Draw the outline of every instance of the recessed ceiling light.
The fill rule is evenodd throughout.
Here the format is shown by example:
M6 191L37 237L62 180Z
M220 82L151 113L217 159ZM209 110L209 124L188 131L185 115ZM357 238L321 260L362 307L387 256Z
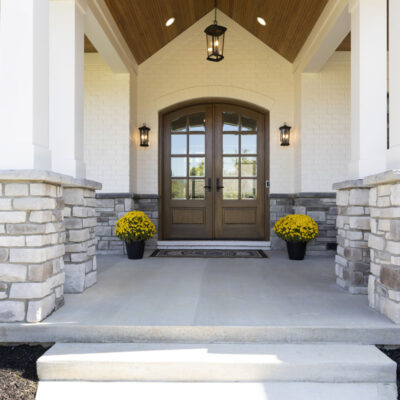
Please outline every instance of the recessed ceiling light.
M257 17L257 20L259 23L260 24L263 26L266 26L266 21L261 17Z
M170 18L169 18L166 23L165 25L168 27L172 25L174 23L175 19L174 17Z

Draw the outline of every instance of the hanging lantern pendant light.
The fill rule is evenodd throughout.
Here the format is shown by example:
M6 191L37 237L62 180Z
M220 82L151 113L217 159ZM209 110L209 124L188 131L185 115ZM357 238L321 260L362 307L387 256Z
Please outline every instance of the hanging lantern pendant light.
M224 59L223 53L224 49L224 38L227 28L217 24L217 0L215 0L215 14L214 23L206 28L204 32L206 33L207 55L207 60L215 62L218 62Z

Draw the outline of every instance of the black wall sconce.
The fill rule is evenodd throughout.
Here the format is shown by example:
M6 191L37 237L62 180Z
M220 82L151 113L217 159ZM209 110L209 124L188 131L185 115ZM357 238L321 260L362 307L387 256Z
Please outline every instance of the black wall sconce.
M280 138L281 146L289 146L290 142L290 133L291 127L289 126L285 123L284 125L279 128L280 132Z
M150 128L143 124L144 125L139 128L140 136L140 146L143 147L148 147L149 145L149 134Z

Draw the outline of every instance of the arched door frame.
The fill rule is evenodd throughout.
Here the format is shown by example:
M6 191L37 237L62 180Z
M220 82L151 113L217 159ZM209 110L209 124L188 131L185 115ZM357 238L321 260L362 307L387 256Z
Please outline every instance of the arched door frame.
M213 97L201 98L183 101L169 106L159 110L158 137L158 181L159 203L159 221L158 234L159 240L164 240L163 225L163 180L164 152L164 143L163 139L164 125L164 116L172 112L178 111L187 107L205 104L224 104L233 105L249 109L264 114L264 158L269 161L264 163L264 174L266 182L264 186L265 210L265 232L264 237L266 241L270 241L270 213L269 190L269 184L267 188L270 177L270 167L269 163L270 157L270 115L269 110L252 103L244 101L229 98Z

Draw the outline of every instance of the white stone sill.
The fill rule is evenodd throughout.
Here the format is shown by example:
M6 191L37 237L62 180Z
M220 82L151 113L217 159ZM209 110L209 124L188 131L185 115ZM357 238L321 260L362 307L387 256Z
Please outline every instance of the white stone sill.
M31 169L23 170L0 170L0 182L41 182L61 185L67 187L74 187L85 188L95 190L99 190L102 188L102 184L98 182L85 179L80 179L67 175L57 173L50 171Z

